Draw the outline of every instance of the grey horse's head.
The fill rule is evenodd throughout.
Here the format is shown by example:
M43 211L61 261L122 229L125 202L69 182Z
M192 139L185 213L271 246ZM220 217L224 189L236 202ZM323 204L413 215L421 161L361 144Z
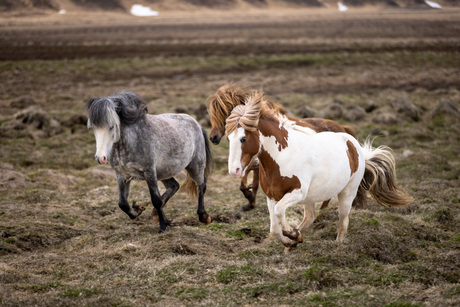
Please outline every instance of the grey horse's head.
M88 118L88 128L92 128L96 139L96 153L95 158L98 163L103 164L108 163L109 156L113 144L118 142L121 137L121 125L132 125L145 116L147 112L147 105L135 94L128 91L116 92L113 96L98 98L92 98L87 102Z

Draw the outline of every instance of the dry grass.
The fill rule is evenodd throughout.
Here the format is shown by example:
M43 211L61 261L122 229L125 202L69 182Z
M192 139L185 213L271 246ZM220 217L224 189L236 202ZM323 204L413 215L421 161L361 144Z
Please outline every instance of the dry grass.
M353 54L280 55L274 58L236 57L159 58L136 59L129 63L122 59L98 60L2 62L0 76L8 82L0 83L0 167L2 172L0 193L0 304L7 306L138 306L215 305L402 306L456 306L460 304L460 240L459 221L460 211L459 114L446 107L460 105L459 86L452 83L459 63L458 53L416 52L377 53L375 57L360 52ZM335 243L337 219L335 199L327 210L323 210L296 250L288 255L283 253L283 247L270 239L268 214L263 195L259 192L258 205L252 212L242 212L238 209L244 204L237 181L226 175L227 143L212 147L216 161L216 168L206 194L206 207L214 222L206 226L201 225L196 214L196 204L183 194L174 195L166 209L166 215L173 220L173 226L165 234L158 234L158 225L151 221L148 211L132 222L118 207L116 181L110 168L97 166L92 158L95 150L94 137L77 119L84 114L84 102L88 97L107 95L116 89L128 88L140 94L147 102L151 113L173 112L177 107L195 108L220 86L231 79L257 88L261 86L275 99L281 102L295 114L306 104L319 115L330 115L340 109L342 114L335 113L336 120L354 127L362 141L368 134L379 135L374 145L387 144L395 150L399 181L417 201L405 208L385 209L371 201L368 209L352 211L346 243ZM19 109L11 105L11 101L27 96L62 124L63 133L46 138L37 138L28 130L5 130ZM130 199L142 203L149 202L148 190L143 182L134 182ZM168 64L162 70L175 73L152 75L139 71L155 62ZM351 121L347 116L353 106L372 110ZM289 211L289 220L297 223L302 217L301 205ZM220 69L200 74L190 73L190 65L200 72L198 63ZM429 78L437 78L436 89L427 87ZM104 71L117 67L109 77ZM299 67L299 59L311 64ZM446 56L449 66L438 60ZM380 118L389 118L395 121L381 122Z

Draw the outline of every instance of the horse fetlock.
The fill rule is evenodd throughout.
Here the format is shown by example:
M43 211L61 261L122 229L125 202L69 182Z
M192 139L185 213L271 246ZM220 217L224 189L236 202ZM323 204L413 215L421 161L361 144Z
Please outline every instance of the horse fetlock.
M167 219L162 220L164 221L160 221L160 224L159 233L163 233L168 230L168 226L171 227L172 225L172 221L171 221Z

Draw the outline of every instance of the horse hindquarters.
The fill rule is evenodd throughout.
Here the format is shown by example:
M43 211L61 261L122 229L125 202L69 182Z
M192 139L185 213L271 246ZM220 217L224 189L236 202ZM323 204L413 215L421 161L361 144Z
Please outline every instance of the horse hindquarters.
M197 154L186 168L187 174L186 180L182 186L188 193L198 199L198 205L197 212L200 221L204 224L209 224L212 220L205 210L204 203L204 195L206 191L206 180L212 171L213 161L212 154L206 131L200 127L203 138L203 142L198 146L202 146L202 151L198 150Z

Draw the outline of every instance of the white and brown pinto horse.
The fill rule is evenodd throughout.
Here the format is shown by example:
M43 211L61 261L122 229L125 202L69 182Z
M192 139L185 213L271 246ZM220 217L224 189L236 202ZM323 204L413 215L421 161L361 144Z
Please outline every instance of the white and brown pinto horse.
M302 241L302 232L311 225L316 217L315 204L338 196L338 207L339 217L337 241L342 241L346 235L351 207L360 185L369 192L374 199L384 206L400 206L409 204L414 200L395 184L395 161L390 149L386 147L372 148L369 141L362 147L357 140L349 134L326 132L318 133L300 125L294 120L263 107L263 94L258 93L248 99L246 104L235 108L227 120L226 129L230 145L228 166L230 174L235 177L241 177L254 156L258 156L260 184L267 197L267 203L271 219L270 232L290 250ZM304 200L304 219L298 227L294 228L287 224L285 214L286 209Z
M212 143L218 145L225 134L225 124L226 120L236 106L244 105L246 101L255 91L246 89L233 83L229 83L222 86L212 95L208 98L209 102L209 111L212 128L209 137ZM248 203L242 207L243 212L253 209L256 203L256 196L259 184L259 167L257 159L253 159L251 163L245 167L245 171L241 179L240 190L248 201ZM310 128L312 132L321 132L325 131L338 132L344 132L356 137L354 131L351 127L342 125L334 121L320 118L310 118L296 119L292 118L292 120L297 120L297 124ZM287 115L287 111L280 105L264 98L263 102L266 108L272 109L276 113ZM354 201L353 205L358 208L362 208L366 206L366 201L365 192L360 188ZM252 183L248 184L248 177L251 171L253 174ZM327 207L329 200L323 202L322 208Z

